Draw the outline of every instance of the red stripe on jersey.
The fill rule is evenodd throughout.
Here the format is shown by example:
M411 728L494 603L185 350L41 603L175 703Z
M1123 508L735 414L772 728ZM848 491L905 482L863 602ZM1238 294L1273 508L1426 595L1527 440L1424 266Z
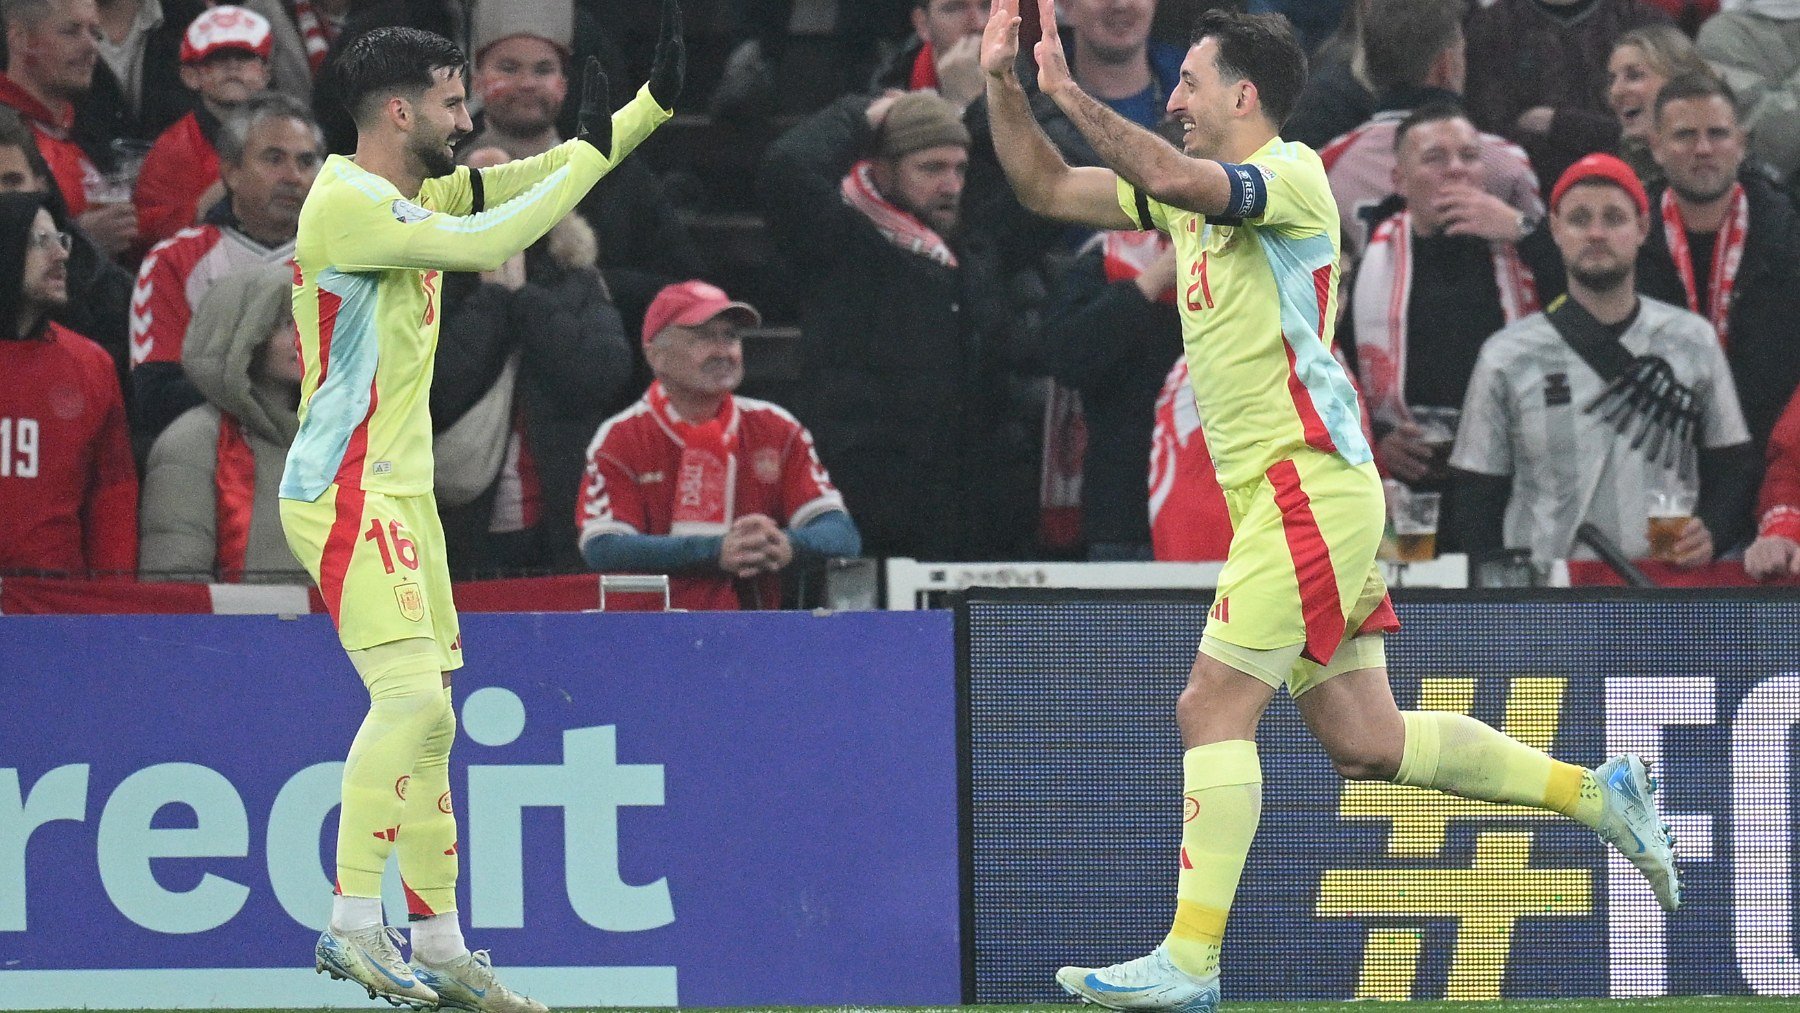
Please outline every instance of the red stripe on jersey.
M366 457L370 422L378 404L378 393L375 380L371 380L369 391L369 403L365 414L353 430L334 480L340 486L360 488L364 461Z
M1284 333L1283 346L1288 366L1288 389L1303 428L1304 439L1308 446L1325 453L1337 453L1337 448L1313 402L1310 392L1297 375L1296 356Z
M336 319L342 304L342 298L321 288L318 291L319 340L319 372L318 385L322 385L329 369L330 349Z
M1332 277L1334 270L1333 265L1327 265L1314 270L1313 275L1318 311L1317 333L1321 341L1325 339L1329 298L1334 286Z
M335 508L335 518L324 545L319 572L319 588L327 610L336 625L340 620L340 609L345 576L360 535L365 494L359 485L338 487Z
M1293 460L1282 460L1271 467L1267 473L1273 487L1298 584L1306 639L1302 655L1320 666L1327 664L1343 638L1346 624L1328 546L1318 526Z
M1379 632L1390 633L1400 630L1400 624L1391 602L1391 596L1385 594L1383 599L1358 628L1356 632L1358 636Z

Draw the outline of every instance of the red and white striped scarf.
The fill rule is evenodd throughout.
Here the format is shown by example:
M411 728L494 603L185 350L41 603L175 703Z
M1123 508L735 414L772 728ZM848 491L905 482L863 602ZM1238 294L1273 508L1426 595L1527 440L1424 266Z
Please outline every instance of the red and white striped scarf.
M958 260L946 242L920 219L890 202L879 193L872 180L872 162L866 159L856 163L842 180L840 190L845 203L865 216L890 243L907 252L923 256L952 269L958 267Z
M1412 248L1412 215L1404 211L1386 220L1374 230L1360 266L1352 297L1352 308L1363 393L1372 417L1394 425L1409 419L1404 397L1408 314L1413 271ZM1538 309L1534 279L1511 243L1491 243L1490 247L1504 321L1509 323Z
M717 415L701 423L689 423L676 415L660 380L652 383L645 397L652 413L682 448L670 521L670 535L725 535L734 517L734 502L738 468L739 416L734 397L727 394Z
M310 69L316 78L325 60L331 45L337 39L341 26L341 20L333 19L331 15L316 8L312 0L295 0L294 11L296 25L302 36Z
M1678 275L1683 285L1689 310L1702 315L1713 324L1721 345L1728 348L1729 317L1735 281L1741 263L1748 231L1748 202L1745 188L1739 182L1729 191L1727 211L1715 240L1709 290L1704 306L1700 301L1687 230L1671 187L1662 194L1660 207L1667 244Z

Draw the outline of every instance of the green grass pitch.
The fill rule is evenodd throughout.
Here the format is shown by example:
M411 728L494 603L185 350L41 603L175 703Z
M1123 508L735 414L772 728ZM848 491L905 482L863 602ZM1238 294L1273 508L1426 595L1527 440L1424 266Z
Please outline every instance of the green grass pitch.
M1800 1010L1800 997L1682 997L1650 999L1593 999L1517 1000L1493 1002L1294 1002L1224 1003L1219 1013L1637 1013L1714 1013L1718 1011L1748 1011L1758 1013L1780 1010ZM744 1007L725 1009L684 1008L677 1012L666 1008L631 1011L615 1008L588 1010L561 1008L556 1013L1073 1013L1080 1010L1099 1013L1099 1008L1063 1003L1039 1005L992 1005L949 1007ZM224 1010L213 1013L268 1013L272 1011ZM370 1004L370 1010L392 1010L386 1004ZM75 1011L48 1010L29 1013L71 1013ZM140 1010L123 1013L160 1013L164 1011ZM311 1011L274 1011L274 1013L312 1013Z

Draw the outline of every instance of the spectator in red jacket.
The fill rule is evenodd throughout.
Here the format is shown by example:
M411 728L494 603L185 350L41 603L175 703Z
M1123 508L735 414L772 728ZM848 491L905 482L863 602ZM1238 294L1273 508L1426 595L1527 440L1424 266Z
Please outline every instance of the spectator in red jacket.
M744 375L740 328L760 325L759 312L704 281L692 280L665 287L648 308L643 334L646 353L656 378L640 401L603 423L591 442L586 477L576 512L582 555L596 571L670 574L673 607L692 611L780 607L780 572L797 563L815 564L832 556L857 556L862 542L804 427L782 407L734 394Z
M0 387L0 504L0 571L54 572L83 576L131 573L136 568L138 485L126 431L122 396L111 358L97 344L48 320L49 313L66 302L69 235L37 194L0 194L0 375L7 379Z
M1745 553L1744 566L1750 577L1760 580L1800 575L1800 391L1790 400L1776 424L1767 444L1765 472L1758 505L1758 535Z
M48 165L71 216L111 256L125 250L135 238L135 213L127 203L89 208L88 193L101 185L100 172L74 137L75 103L87 94L92 85L99 52L100 25L95 0L36 0L4 5L7 57L4 75L0 73L0 103L16 109L31 125L39 150Z
M225 195L216 143L225 119L241 111L247 102L270 85L271 24L262 15L238 6L220 6L207 9L187 28L180 51L182 83L201 98L199 106L164 131L152 146L138 178L132 201L137 211L140 242L148 245L170 237L183 228L200 223L202 214Z

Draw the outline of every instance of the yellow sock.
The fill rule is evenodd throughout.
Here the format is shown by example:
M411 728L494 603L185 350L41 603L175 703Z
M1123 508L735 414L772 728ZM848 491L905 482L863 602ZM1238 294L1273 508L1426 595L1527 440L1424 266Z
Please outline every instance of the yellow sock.
M456 910L455 890L459 869L456 825L450 793L449 756L457 725L449 687L442 688L445 706L438 722L424 743L407 788L396 847L409 914L414 920Z
M1183 824L1176 919L1164 943L1171 962L1184 972L1201 978L1217 971L1226 920L1260 816L1262 779L1256 744L1248 740L1229 740L1191 748L1183 756L1184 779Z
M1599 787L1588 770L1556 759L1464 714L1438 711L1403 712L1405 742L1400 768L1394 779L1395 783L1435 789L1464 797L1525 805L1557 812L1593 828L1598 824L1602 803Z
M426 740L442 719L447 702L433 646L432 653L393 651L378 663L358 665L371 697L371 706L353 742L343 773L337 852L337 891L346 897L379 897L382 873L399 832L404 804L402 782L411 776Z

